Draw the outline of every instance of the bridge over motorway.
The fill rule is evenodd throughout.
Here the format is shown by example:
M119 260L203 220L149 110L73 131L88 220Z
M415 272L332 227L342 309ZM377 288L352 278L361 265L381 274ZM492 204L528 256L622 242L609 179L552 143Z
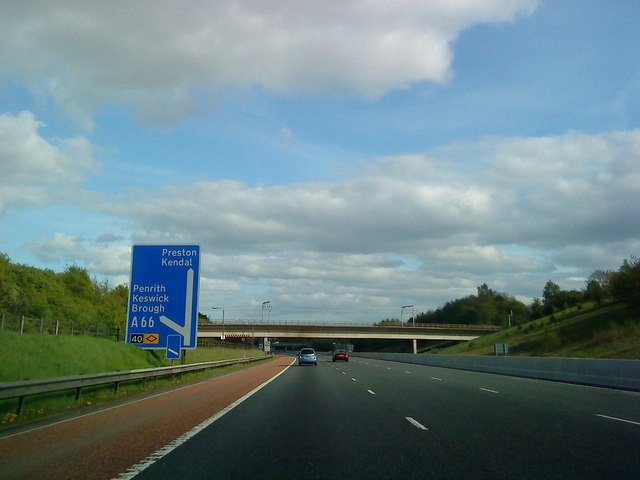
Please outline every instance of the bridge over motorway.
M466 341L472 340L482 335L499 331L501 327L489 325L420 324L416 326L383 326L348 324L314 324L299 322L271 323L252 322L238 322L228 321L224 323L207 323L198 325L198 338L224 337L261 338L267 345L267 340L273 338L306 338L329 339L381 339L410 340L413 344L413 351L417 354L417 340L433 340Z

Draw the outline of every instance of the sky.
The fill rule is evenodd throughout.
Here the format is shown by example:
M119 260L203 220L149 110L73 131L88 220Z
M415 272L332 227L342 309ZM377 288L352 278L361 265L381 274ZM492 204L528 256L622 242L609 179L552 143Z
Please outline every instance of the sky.
M640 253L640 2L633 0L429 0L271 0L68 2L0 0L0 250L14 262L61 272L71 265L85 268L93 279L113 286L129 283L132 244L197 245L201 247L199 311L217 320L223 307L227 319L260 319L262 302L271 301L273 320L312 322L373 322L401 316L401 306L412 304L421 313L474 293L482 283L527 303L540 296L548 279L567 289L582 289L593 270L616 270L625 259Z

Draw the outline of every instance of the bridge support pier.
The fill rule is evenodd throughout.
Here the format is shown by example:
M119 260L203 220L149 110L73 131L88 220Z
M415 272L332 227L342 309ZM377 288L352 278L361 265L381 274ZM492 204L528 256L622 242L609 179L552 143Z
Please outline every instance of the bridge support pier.
M417 339L414 339L412 340L413 354L417 354Z

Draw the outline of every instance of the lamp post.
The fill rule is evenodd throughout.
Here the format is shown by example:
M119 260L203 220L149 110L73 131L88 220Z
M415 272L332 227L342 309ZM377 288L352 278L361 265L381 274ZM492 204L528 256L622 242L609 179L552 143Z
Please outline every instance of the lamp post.
M223 340L225 339L224 328L224 324L225 314L224 307L211 307L212 309L217 310L222 310L222 329L221 340Z
M415 327L415 317L414 306L412 305L403 305L405 306L401 306L401 322L403 326L402 319L402 315L405 310L410 309L411 314L413 323L413 327ZM412 341L412 346L413 354L417 354L417 339L414 338Z
M272 306L270 301L266 301L262 303L262 320L264 323L264 314L265 310L268 311L268 315L269 323L271 320L271 315Z
M403 327L403 322L402 320L403 316L403 312L407 309L411 309L411 316L413 323L413 327L415 327L415 322L414 305L403 305L405 306L401 306L401 323Z

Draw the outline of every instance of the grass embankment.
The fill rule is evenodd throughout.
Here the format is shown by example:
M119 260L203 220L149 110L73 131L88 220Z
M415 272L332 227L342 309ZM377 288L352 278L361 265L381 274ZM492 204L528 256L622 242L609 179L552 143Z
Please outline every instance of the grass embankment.
M442 349L437 353L444 354L471 355L493 355L493 343L508 343L510 356L533 356L613 359L640 359L640 315L620 303L588 308L567 310L467 342Z
M114 341L83 336L56 336L36 334L22 334L12 331L0 330L0 349L3 353L3 360L0 364L0 382L119 371L167 366L171 364L164 351L153 351ZM130 382L122 384L115 396L113 385L83 389L81 400L75 401L74 392L28 397L23 415L19 418L15 414L17 399L0 401L0 425L5 426L50 415L94 406L98 404L190 381L207 376L221 375L242 367L231 366L208 370L201 373L192 373L173 378L168 377L146 382ZM231 348L218 347L187 350L186 363L197 363L236 358L264 356L263 352L255 348Z
M171 364L163 350L145 350L128 344L84 336L25 334L0 329L0 349L3 353L3 360L0 364L0 382L118 371L166 366ZM247 356L263 355L258 349L249 348L245 350L233 348L200 348L187 351L186 357L187 363L195 363L243 357L243 350Z

